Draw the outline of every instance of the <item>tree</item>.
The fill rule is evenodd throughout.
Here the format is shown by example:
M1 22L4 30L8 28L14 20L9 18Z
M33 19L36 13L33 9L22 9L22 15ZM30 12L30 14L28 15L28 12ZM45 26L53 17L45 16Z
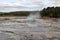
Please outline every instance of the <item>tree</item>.
M60 7L49 7L45 8L40 12L42 16L52 17L57 18L58 18L58 14L60 14Z

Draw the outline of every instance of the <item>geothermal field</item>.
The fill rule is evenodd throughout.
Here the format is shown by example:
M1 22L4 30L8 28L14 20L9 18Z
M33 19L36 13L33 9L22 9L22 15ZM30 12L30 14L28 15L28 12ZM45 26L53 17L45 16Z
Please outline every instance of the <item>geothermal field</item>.
M1 21L0 19L0 40L60 40L60 19L55 19L51 18L50 20L39 19L35 19L35 21L30 21L25 18L24 20L22 17L22 19L19 17L0 17ZM30 19L31 19L31 18L30 17Z
M34 12L29 15L30 16L24 17L0 17L0 40L60 40L60 19L58 18L54 18L42 19L40 15L39 17L39 12ZM36 13L36 14L35 15L35 13Z
M60 0L0 0L0 40L60 40Z

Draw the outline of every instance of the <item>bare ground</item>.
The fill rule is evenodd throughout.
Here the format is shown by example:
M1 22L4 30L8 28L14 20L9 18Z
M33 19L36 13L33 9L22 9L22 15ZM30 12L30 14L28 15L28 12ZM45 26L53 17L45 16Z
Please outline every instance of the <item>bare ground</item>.
M22 22L21 23L19 21L22 21L21 19L19 19L20 17L0 17L0 19L1 21L0 21L0 40L60 40L60 19L43 20L43 19L38 20L38 21L33 23L32 22ZM4 19L5 18L5 20L1 20L1 19ZM9 18L9 21L8 18ZM7 18L7 20L6 19Z

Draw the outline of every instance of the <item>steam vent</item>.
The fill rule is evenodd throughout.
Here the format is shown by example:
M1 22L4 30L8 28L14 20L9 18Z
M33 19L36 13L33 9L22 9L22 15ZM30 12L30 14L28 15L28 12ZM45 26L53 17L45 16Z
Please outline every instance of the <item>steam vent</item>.
M37 21L35 20L40 18L40 12L38 11L32 11L31 13L30 11L30 15L27 17L27 21L32 22Z

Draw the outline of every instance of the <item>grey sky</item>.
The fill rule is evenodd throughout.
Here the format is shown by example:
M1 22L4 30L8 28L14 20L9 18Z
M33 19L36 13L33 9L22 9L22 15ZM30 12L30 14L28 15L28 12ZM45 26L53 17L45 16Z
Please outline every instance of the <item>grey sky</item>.
M0 0L0 11L3 12L16 11L37 11L35 10L39 11L43 8L47 7L56 6L60 6L60 0Z

